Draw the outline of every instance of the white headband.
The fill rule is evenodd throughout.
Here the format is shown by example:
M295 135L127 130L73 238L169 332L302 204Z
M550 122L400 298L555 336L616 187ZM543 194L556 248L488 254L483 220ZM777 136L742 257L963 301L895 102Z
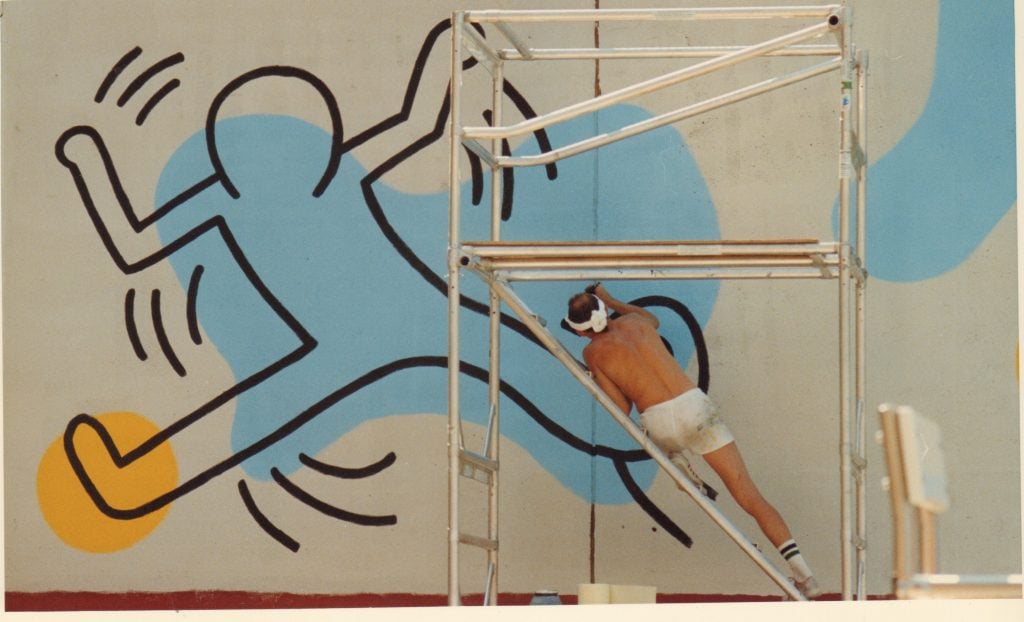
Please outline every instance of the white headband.
M598 308L591 311L590 317L587 321L580 323L573 322L568 316L565 319L568 325L574 329L581 332L592 329L594 332L598 333L602 331L606 328L608 320L608 315L605 305L601 299L594 296L598 303Z

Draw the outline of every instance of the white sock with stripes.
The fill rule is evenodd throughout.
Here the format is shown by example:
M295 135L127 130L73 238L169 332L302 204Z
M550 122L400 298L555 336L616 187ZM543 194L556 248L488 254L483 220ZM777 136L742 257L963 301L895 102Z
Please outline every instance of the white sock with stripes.
M794 539L790 539L782 544L778 548L779 552L788 563L793 573L796 580L802 582L813 575L807 563L804 559Z

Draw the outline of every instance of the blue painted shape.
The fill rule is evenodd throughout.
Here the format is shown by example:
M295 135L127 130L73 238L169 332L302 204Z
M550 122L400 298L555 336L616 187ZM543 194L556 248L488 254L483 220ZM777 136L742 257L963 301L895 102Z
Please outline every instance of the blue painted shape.
M292 117L261 115L222 120L217 127L221 157L242 198L233 201L218 185L205 191L157 223L162 242L169 243L206 218L222 215L261 280L319 343L310 355L237 398L229 452L237 452L284 424L306 408L369 371L402 358L447 355L447 301L391 247L370 215L359 185L366 171L349 156L344 157L337 177L319 200L310 196L328 154L329 138L321 129ZM558 179L548 180L542 168L516 172L514 213L504 229L506 239L571 239L720 238L715 212L699 170L677 132L667 128L560 163ZM206 266L197 304L201 324L239 381L297 346L296 337L254 292L237 265L212 235L206 235L171 255L172 265L184 286L197 263ZM367 420L398 414L446 412L446 370L434 366L397 372L349 396L286 438L242 464L251 477L266 478L273 466L286 474L300 467L298 453L313 455ZM580 438L620 449L635 449L634 443L548 353L507 328L503 333L502 376L559 425ZM506 399L503 403L503 434L530 452L539 463L575 494L602 503L631 502L608 459L593 459L550 434ZM378 181L373 187L388 219L406 244L437 274L444 275L447 234L447 193L407 194ZM615 284L614 292L625 299L657 294L684 300L703 326L710 315L718 290L718 282L644 282ZM203 132L191 137L169 160L157 189L158 206L209 173ZM557 126L550 133L555 146L648 117L644 110L625 106ZM519 293L555 328L577 283L518 284ZM462 357L469 362L486 368L486 318L463 309ZM486 385L464 377L463 411L468 421L485 422ZM463 188L465 238L486 236L490 207L469 205L469 185ZM682 322L663 314L664 331L684 364L693 354L693 344ZM630 467L641 486L649 486L657 469L648 460ZM484 301L484 288L472 277L463 278L467 294ZM561 334L578 356L583 340ZM537 148L527 142L519 152Z
M934 81L924 112L900 142L868 169L867 260L871 275L890 281L917 281L937 276L959 266L980 244L1015 202L1014 31L1013 3L1009 0L984 1L944 0L940 7ZM838 219L838 206L833 215L834 226Z

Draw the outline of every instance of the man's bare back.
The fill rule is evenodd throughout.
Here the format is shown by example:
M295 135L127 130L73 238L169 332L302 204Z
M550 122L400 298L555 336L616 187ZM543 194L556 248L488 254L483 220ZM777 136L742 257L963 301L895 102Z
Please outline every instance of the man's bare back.
M621 316L609 321L606 329L593 336L583 352L584 359L599 386L609 395L627 415L630 411L630 406L635 404L639 413L652 406L669 400L695 388L695 384L685 373L665 346L657 331L659 322L655 316L645 309L615 300L599 285L594 293Z

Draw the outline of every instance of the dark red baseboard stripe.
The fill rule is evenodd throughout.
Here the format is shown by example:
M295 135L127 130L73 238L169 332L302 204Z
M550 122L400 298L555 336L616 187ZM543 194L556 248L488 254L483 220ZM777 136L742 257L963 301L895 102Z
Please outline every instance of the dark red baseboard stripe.
M48 592L9 592L5 594L5 610L11 612L178 610L361 608L388 607L427 607L447 605L447 596L443 594L410 594L406 593L333 595L317 594L267 593L236 591L126 592L120 593L54 591ZM780 601L781 596L718 594L658 594L657 603L711 603ZM499 603L503 605L528 605L532 597L530 593L501 593ZM482 603L482 594L470 594L463 597L464 605L478 605ZM564 604L577 604L576 595L561 595ZM823 600L839 600L839 594L827 595ZM889 595L870 597L871 600L888 599Z

